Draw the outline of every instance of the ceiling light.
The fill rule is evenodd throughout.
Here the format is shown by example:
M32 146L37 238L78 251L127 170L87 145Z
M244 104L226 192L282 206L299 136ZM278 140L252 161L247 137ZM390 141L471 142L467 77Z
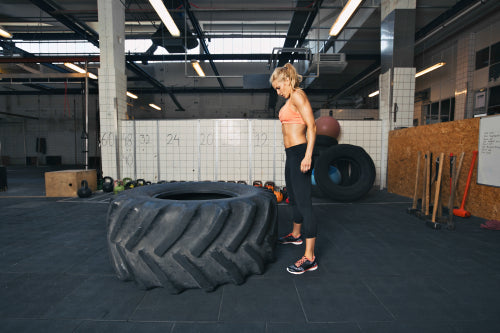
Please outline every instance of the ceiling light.
M126 93L127 96L133 99L138 99L138 96L128 91Z
M82 68L72 63L67 62L63 64L65 65L65 66L77 72L84 74L87 72Z
M367 96L371 98L372 97L379 95L379 90L378 90L374 92L373 92Z
M191 62L193 67L199 76L204 77L205 75L205 74L199 62L200 61L193 61Z
M180 37L180 32L164 4L162 0L149 0L150 3L153 7L168 30L172 36L176 37Z
M97 80L98 78L96 75L90 72L87 72L82 68L72 63L67 62L63 64L65 65L65 66L79 73L85 74L87 73L88 77L92 79Z
M333 24L329 33L330 36L337 36L349 20L360 4L361 4L362 0L349 0L345 7L343 9L339 16L337 18L334 24Z
M443 62L440 62L417 73L416 73L415 77L417 78L418 77L428 73L445 65L447 63Z
M3 28L1 26L0 28L0 36L6 38L12 38L12 34L11 34Z
M152 103L150 103L149 106L159 111L162 109L158 106Z

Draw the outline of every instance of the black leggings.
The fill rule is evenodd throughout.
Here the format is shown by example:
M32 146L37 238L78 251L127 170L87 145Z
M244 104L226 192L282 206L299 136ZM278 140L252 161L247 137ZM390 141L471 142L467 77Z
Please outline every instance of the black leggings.
M305 238L312 238L316 237L317 231L317 224L312 215L311 181L311 170L305 173L301 172L300 167L306 151L307 144L301 144L284 149L286 153L285 175L289 204L292 208L294 222L302 225L302 231Z

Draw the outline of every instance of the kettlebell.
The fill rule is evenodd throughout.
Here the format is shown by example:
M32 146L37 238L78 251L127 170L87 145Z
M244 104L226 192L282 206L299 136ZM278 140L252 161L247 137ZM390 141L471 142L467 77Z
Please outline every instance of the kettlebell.
M116 194L120 192L125 190L124 185L123 187L123 182L120 180L115 180L114 184L114 188L113 190L114 194Z
M126 182L124 186L125 190L134 189L132 188L136 187L136 182L132 180L133 181L130 181Z
M262 183L263 182L259 181L255 180L257 181L253 181L253 186L256 187L262 187Z
M146 185L146 181L143 179L137 179L136 181L136 185L137 187Z
M272 192L274 192L275 183L271 181L269 181L265 183L264 187Z
M78 189L77 194L80 198L87 198L91 196L92 194L92 190L88 187L88 183L86 180L82 180L81 183L81 188Z
M105 192L112 192L114 187L114 181L112 177L107 176L103 178L102 189Z

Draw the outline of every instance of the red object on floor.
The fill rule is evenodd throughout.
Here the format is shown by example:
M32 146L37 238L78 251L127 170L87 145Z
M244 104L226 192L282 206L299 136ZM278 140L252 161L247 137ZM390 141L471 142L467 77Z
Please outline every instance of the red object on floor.
M469 171L466 185L462 201L460 208L456 209L453 209L453 213L455 216L464 217L470 217L471 213L464 208L465 203L467 196L470 184L471 178L475 163L477 157L478 151L473 151L473 156L471 164Z
M489 220L479 226L482 228L492 230L500 230L500 221L496 220Z

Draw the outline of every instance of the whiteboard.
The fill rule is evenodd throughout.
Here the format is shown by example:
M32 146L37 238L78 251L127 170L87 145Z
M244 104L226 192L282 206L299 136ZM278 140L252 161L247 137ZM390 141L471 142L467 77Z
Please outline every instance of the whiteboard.
M500 187L500 115L496 115L494 116L482 117L480 120L479 133L478 164L477 183L479 184Z

